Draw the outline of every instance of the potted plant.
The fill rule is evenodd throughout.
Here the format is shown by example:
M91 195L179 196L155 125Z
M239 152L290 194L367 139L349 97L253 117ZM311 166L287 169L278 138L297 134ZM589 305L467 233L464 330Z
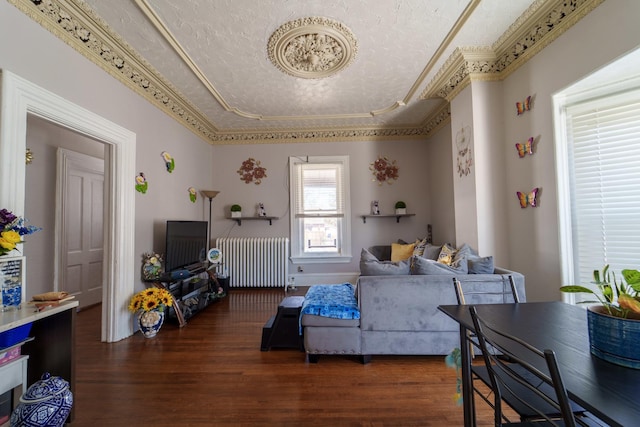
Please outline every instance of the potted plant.
M241 217L241 210L242 210L241 206L237 204L233 204L230 209L232 218L237 218Z
M618 281L614 273L609 271L609 266L605 265L601 273L598 269L593 272L594 283L598 289L599 293L587 287L576 285L562 286L560 291L570 293L586 293L594 295L597 299L581 302L595 304L588 307L587 316L591 353L600 358L616 364L640 370L640 270L625 269L621 271L623 279Z
M396 215L405 215L406 213L406 206L405 202L401 201L397 201L395 204L395 211Z

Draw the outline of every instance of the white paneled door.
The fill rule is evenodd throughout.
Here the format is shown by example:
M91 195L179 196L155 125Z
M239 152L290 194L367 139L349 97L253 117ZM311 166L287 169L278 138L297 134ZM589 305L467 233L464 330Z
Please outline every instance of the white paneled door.
M58 237L61 245L59 264L58 289L76 296L82 308L101 302L103 290L103 275L104 233L103 229L104 215L103 203L104 199L104 160L71 151L60 149L59 156L59 170L62 175L59 180L60 198L62 202L62 212Z

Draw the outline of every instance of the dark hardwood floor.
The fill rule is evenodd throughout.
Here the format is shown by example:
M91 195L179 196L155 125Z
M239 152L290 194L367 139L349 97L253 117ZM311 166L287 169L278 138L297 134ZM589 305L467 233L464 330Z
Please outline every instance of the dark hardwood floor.
M232 289L227 298L212 305L191 319L184 328L167 322L155 338L146 340L140 333L117 343L100 343L100 306L77 313L77 383L74 392L75 426L434 426L462 426L462 408L454 403L455 371L446 367L442 356L374 356L371 363L363 366L356 357L322 356L317 364L308 363L303 352L293 349L275 349L265 352L260 351L262 327L285 295L283 289ZM479 425L493 425L491 410L480 403Z

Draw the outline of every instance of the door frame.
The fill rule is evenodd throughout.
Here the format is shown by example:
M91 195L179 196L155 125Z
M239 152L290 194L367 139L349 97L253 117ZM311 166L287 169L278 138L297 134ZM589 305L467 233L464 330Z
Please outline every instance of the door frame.
M25 165L27 116L31 114L101 142L105 144L105 245L101 340L107 342L119 341L133 334L133 326L127 308L128 299L134 293L135 261L135 190L130 181L135 177L136 134L96 114L66 100L6 70L0 70L0 207L8 209L23 217L25 208Z

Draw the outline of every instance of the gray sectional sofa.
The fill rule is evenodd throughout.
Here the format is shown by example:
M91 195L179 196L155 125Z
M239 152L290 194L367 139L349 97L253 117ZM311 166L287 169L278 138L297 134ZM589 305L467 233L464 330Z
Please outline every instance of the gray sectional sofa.
M365 364L372 355L446 355L454 348L459 346L459 325L438 310L439 305L457 304L453 278L459 279L467 304L513 302L509 277L512 277L521 302L526 300L524 275L501 268L494 268L492 274L458 274L451 272L440 274L399 274L368 276L360 276L356 290L360 319L341 320L311 315L302 315L301 324L304 329L304 346L310 361L315 363L320 355L361 355Z

